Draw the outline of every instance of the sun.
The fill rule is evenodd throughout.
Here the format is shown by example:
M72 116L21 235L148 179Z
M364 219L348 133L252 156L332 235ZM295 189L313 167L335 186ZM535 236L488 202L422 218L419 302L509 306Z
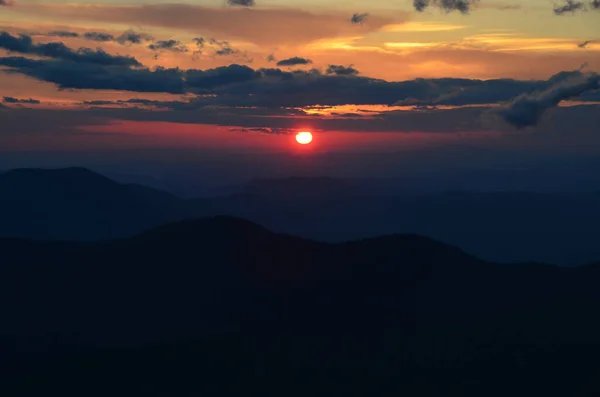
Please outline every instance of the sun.
M296 141L300 144L305 145L311 143L313 139L312 133L307 131L301 131L303 132L298 132L296 135Z

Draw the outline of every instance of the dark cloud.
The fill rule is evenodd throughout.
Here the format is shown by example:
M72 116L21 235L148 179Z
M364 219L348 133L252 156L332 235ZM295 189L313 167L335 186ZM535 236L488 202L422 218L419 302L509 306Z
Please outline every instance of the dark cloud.
M80 36L79 34L75 32L65 31L52 31L48 33L47 36L55 37L70 38L76 38Z
M248 57L247 52L238 49L233 47L229 41L225 40L219 40L215 38L206 38L201 36L193 39L193 40L196 45L197 49L194 53L194 55L204 54L204 52L207 48L211 49L212 56L237 56L240 61L247 63L251 63L252 59Z
M7 7L12 6L16 3L12 0L0 0L0 7L4 6Z
M359 71L357 70L351 65L347 67L340 65L329 65L325 73L330 75L345 76L354 76L359 74Z
M209 43L214 45L218 47L215 52L216 55L224 56L229 55L236 54L240 52L239 50L232 47L228 41L224 40L222 41L211 38L210 40L209 38Z
M116 38L115 41L123 45L139 44L150 41L154 40L154 37L152 35L145 33L139 33L132 30L128 30Z
M206 40L204 37L200 36L193 39L193 40L196 45L200 50L204 48L206 44Z
M586 76L580 71L562 72L545 81L499 79L495 80L445 79L422 79L394 82L360 76L351 67L332 65L324 72L316 69L287 71L277 68L254 69L244 65L236 64L206 70L192 69L187 70L158 68L153 70L139 67L134 68L121 65L102 65L57 59L49 60L36 60L19 57L0 57L0 65L6 67L9 72L22 74L55 84L62 89L98 89L199 95L189 103L162 103L162 106L186 109L217 105L227 106L290 107L300 107L318 104L330 106L349 104L406 105L416 106L467 105L482 105L506 102L525 94L537 97L539 92L553 91L557 87ZM578 99L586 101L600 100L600 91L587 91ZM159 106L158 102L150 105Z
M289 128L285 128L263 127L235 127L229 129L229 131L236 132L258 133L270 135L288 135L294 133L295 131Z
M557 106L561 101L569 99L576 98L589 91L600 89L600 75L595 73L583 74L580 73L550 86L546 90L520 95L499 109L493 111L505 121L516 128L522 128L536 125L546 111Z
M585 8L584 3L580 1L572 0L566 0L566 3L562 5L554 7L554 13L557 15L562 15L569 12L574 12L580 10L584 10Z
M587 40L579 44L578 45L579 48L586 48L588 44L593 43L593 40ZM597 0L599 1L600 1L600 0Z
M147 106L162 107L177 108L177 104L181 104L181 107L184 107L185 102L177 101L159 101L155 100L143 99L135 98L137 99L119 100L114 101L104 100L98 100L84 101L81 103L85 105L96 106L104 106L108 105L115 106L138 105Z
M367 13L354 13L350 20L352 24L361 24L368 18L369 14Z
M154 37L146 33L140 33L130 30L129 30L116 37L112 34L100 32L86 32L81 35L77 32L63 31L52 31L46 34L46 36L68 38L74 38L81 37L87 40L102 42L115 42L122 45L141 44L145 42L153 41Z
M102 42L105 42L114 41L115 39L113 35L107 33L97 32L87 32L83 34L83 38L87 40Z
M506 102L525 93L534 93L544 91L570 80L579 78L584 75L579 71L559 72L547 80L520 80L506 79L484 80L454 79L417 79L410 82L402 82L410 91L409 96L394 103L394 105L403 106L456 106L493 104ZM599 93L587 92L578 99L586 101L597 101ZM419 93L418 97L410 96L415 93Z
M227 4L231 6L236 6L251 7L255 6L255 0L227 0Z
M38 100L30 98L28 99L22 99L11 97L5 96L2 100L6 103L14 103L33 104L39 104L42 103Z
M470 9L474 4L479 2L479 0L413 0L413 5L416 11L420 12L424 11L431 6L437 7L444 11L448 13L455 11L459 11L460 13L465 14L469 13Z
M429 7L430 3L430 0L413 0L413 7L414 7L416 11L421 12L425 11L425 9Z
M162 50L176 52L186 52L189 50L182 43L176 40L160 40L147 46L148 48L154 51L160 51Z
M269 54L267 57L267 62L273 63L271 62L276 62L277 60L274 54Z
M120 65L107 65L59 59L43 60L35 60L22 57L5 57L0 59L0 65L10 68L8 72L19 73L44 81L53 83L62 89L80 89L117 90L141 92L161 92L179 94L185 93L183 81L183 72L178 69L169 69L159 68L155 70L136 68Z
M600 0L592 0L590 3L591 8L596 10L600 9Z
M89 63L103 65L141 66L141 63L134 58L126 56L115 55L111 55L100 49L94 50L87 48L81 48L77 50L72 50L61 42L55 42L43 44L34 44L30 36L22 35L15 37L6 32L0 32L0 47L10 52L15 52L25 54L37 55L79 63Z
M305 65L312 64L312 60L306 58L298 57L293 57L291 58L285 59L278 62L277 61L277 66L286 66Z

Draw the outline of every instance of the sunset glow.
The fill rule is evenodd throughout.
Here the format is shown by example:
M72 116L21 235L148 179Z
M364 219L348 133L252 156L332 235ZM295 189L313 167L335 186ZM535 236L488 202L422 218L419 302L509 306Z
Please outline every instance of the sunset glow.
M296 136L296 141L300 144L304 145L312 143L313 137L311 132L304 131L302 132L298 132Z

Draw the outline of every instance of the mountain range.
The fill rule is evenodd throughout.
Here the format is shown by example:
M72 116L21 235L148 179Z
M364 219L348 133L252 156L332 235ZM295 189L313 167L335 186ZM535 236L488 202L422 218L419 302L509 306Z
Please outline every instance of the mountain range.
M99 242L52 242L10 238L0 239L0 310L3 316L0 331L0 390L4 396L36 396L49 392L64 396L147 395L318 395L382 395L440 396L449 394L499 396L503 395L590 396L599 394L600 308L600 265L566 268L536 263L502 265L477 259L455 247L418 235L398 234L332 244L276 233L241 218L220 216L185 220L156 227L133 237Z
M19 169L0 174L0 236L49 240L92 241L130 237L163 223L202 217L222 215L241 217L261 224L273 230L320 241L337 242L394 233L412 233L429 236L449 244L456 245L477 256L487 260L506 263L528 261L535 261L566 265L586 264L600 258L597 226L600 222L600 192L540 193L522 191L510 192L474 192L452 191L439 193L403 192L396 186L386 188L375 183L331 178L292 178L255 180L247 185L231 188L227 194L189 199L183 199L169 193L135 184L119 183L87 169L68 168L64 169Z

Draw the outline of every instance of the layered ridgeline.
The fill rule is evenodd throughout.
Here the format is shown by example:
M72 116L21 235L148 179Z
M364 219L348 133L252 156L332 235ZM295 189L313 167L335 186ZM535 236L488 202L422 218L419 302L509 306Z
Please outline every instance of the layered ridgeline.
M537 261L566 265L585 264L600 258L597 226L600 222L600 192L565 193L499 192L494 193L460 192L421 193L403 190L402 184L390 186L373 180L361 181L330 178L292 178L255 181L247 185L228 189L228 194L185 200L164 192L139 185L118 183L86 169L69 168L56 170L22 169L0 174L0 236L50 240L91 241L129 237L168 222L200 217L223 215L242 217L261 224L273 230L316 240L334 242L395 233L415 233L458 246L479 257L498 262Z
M138 395L337 395L483 395L487 396L514 395L590 396L600 392L598 381L600 342L600 289L600 267L593 265L568 269L538 264L500 265L479 260L453 247L417 235L393 235L338 244L321 243L276 233L248 221L230 217L214 217L168 224L130 238L96 243L39 242L19 239L0 239L1 382L2 394L37 396L48 393L73 396Z

